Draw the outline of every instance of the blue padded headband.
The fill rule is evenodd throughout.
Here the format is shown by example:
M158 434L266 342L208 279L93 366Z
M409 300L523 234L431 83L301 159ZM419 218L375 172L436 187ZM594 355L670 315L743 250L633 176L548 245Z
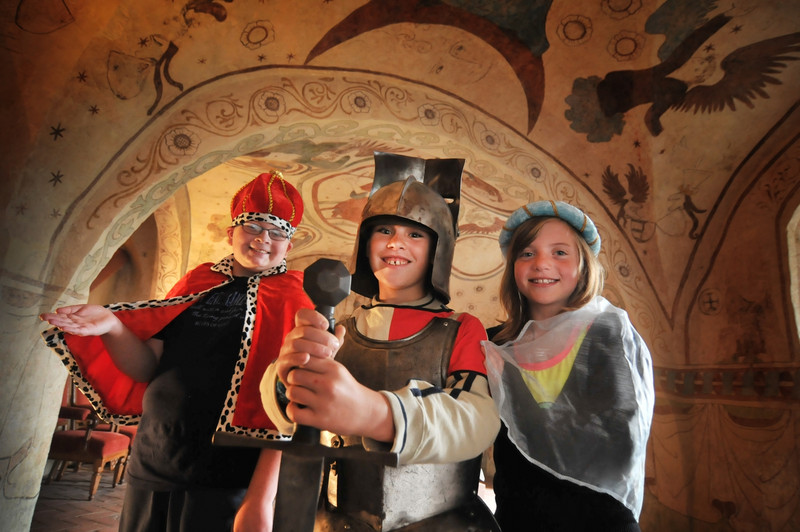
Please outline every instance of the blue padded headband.
M592 220L581 210L569 204L560 201L545 200L530 203L518 209L511 214L500 232L499 241L502 253L506 255L507 249L514 231L517 227L527 220L534 217L556 217L562 219L578 231L589 246L594 255L597 256L601 248L601 238Z

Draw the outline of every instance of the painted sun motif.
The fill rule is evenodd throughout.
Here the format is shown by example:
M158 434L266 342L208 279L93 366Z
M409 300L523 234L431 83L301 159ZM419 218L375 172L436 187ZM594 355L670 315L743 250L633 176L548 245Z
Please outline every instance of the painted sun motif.
M642 7L641 0L602 0L601 5L604 12L610 17L614 19L622 19L632 15Z
M365 92L361 91L355 91L346 96L352 110L359 113L365 113L369 111L371 107L371 102L369 96Z
M500 149L500 139L496 133L492 131L487 129L479 133L479 137L481 145L486 149L495 152Z
M279 117L285 113L286 107L284 99L282 95L272 91L265 91L258 95L257 102L258 108L269 117L274 119Z
M542 182L544 180L546 173L543 169L543 166L539 163L531 163L526 166L524 174L531 177L534 181L538 182Z
M579 15L569 15L562 19L556 31L557 35L563 43L569 46L576 46L587 42L591 37L593 29L591 21L589 18Z
M167 133L164 140L168 150L174 155L179 156L193 155L197 150L200 143L199 137L193 132L185 128L175 128Z
M429 126L436 126L440 123L441 119L439 112L433 105L429 104L424 104L418 108L418 116L422 124Z
M275 33L274 28L271 22L267 20L251 21L244 29L240 37L240 42L249 49L254 50L275 40Z
M644 39L639 33L628 31L621 31L612 38L607 47L607 51L618 61L623 62L634 60L640 55L644 44Z

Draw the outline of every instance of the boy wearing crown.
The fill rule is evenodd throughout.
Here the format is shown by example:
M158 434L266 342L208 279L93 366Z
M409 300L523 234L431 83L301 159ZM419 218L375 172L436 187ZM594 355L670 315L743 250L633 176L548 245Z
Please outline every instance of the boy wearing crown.
M292 248L292 237L304 214L300 193L277 172L261 174L237 192L231 203L231 224L227 231L232 254L215 264L204 263L188 273L172 289L165 299L103 306L86 304L63 307L40 317L54 326L43 333L46 343L55 350L101 417L116 424L139 424L127 467L128 484L120 524L120 531L175 530L270 530L280 454L274 450L212 446L215 430L273 439L279 434L262 409L257 387L266 367L277 357L284 335L294 326L294 315L300 308L314 308L302 287L302 272L287 270L285 257Z

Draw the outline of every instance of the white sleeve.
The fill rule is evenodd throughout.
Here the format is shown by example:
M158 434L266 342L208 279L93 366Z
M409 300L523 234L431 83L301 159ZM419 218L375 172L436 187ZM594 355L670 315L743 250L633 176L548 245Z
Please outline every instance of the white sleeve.
M396 431L395 439L390 450L386 444L363 438L365 449L399 452L400 464L427 463L448 463L462 461L476 457L492 444L500 428L500 421L496 407L489 393L488 382L484 375L469 371L457 371L448 377L445 390L423 381L411 380L404 388L390 392L386 391L380 392L389 398Z
M261 380L259 390L262 404L269 418L273 422L280 433L286 435L292 435L294 431L294 423L286 417L284 410L278 399L277 392L277 384L278 380L274 361L268 367Z

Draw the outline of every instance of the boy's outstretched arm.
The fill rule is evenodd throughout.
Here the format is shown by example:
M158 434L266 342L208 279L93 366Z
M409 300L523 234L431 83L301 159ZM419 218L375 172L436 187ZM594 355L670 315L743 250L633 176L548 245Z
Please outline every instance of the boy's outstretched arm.
M124 373L138 382L148 382L153 375L163 350L163 342L157 339L141 340L132 332L107 308L100 305L83 304L61 307L53 313L42 313L40 318L67 333L79 336L100 336L115 365Z
M235 518L233 532L248 532L252 531L271 532L273 527L274 511L274 501L276 496L281 456L281 452L273 449L262 449L246 494Z

